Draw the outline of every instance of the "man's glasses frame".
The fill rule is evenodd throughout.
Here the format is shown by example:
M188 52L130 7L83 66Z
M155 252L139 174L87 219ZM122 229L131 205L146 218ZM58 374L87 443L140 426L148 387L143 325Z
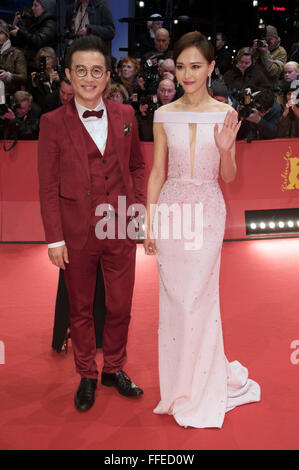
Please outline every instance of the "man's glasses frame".
M84 78L88 73L90 71L91 76L96 79L101 79L106 72L107 74L107 70L105 70L98 66L94 66L90 68L90 69L84 66L75 66L77 67L70 69L74 71L78 78Z

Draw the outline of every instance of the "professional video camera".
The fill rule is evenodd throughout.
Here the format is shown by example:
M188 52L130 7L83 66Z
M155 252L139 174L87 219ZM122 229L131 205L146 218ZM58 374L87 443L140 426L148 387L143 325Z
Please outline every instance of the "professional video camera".
M250 88L244 90L232 89L231 94L235 101L234 107L238 113L238 119L247 119L256 107L255 100L255 96L261 92L259 91L252 94Z

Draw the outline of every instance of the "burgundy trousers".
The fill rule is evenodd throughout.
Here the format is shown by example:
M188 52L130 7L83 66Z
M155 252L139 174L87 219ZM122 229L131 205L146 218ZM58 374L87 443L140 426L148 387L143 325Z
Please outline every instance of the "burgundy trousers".
M65 271L65 279L70 301L70 317L71 337L76 368L81 377L96 379L98 375L96 360L96 344L93 313L93 304L98 264L100 260L104 279L106 302L106 316L102 344L104 362L103 371L107 373L114 373L122 369L126 359L126 349L135 276L136 241L128 238L124 239L109 239L99 240L95 234L95 227L91 227L87 243L84 249L76 250L68 248L69 262Z

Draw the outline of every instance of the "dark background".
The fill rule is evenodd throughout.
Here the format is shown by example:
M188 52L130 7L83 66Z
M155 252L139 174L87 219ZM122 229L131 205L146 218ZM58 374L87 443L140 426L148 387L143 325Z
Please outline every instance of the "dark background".
M253 0L233 0L220 2L213 0L144 0L145 7L139 8L139 1L131 0L118 0L122 2L126 1L135 3L135 19L147 17L154 13L158 13L176 18L183 15L188 15L191 21L181 21L176 25L169 23L165 25L171 32L173 42L186 32L196 29L213 38L218 30L225 33L229 40L229 46L231 50L246 46L251 46L253 39L261 36L261 31L258 27L260 18L264 20L264 24L271 24L277 27L283 46L288 49L292 43L299 40L298 30L294 25L296 18L296 10L299 0L292 0L258 1L258 7L253 7ZM32 0L1 0L0 17L9 22L13 20L14 12L32 4ZM146 26L146 22L144 21L130 27L129 42L129 48L133 46L134 35L136 42ZM59 10L63 10L64 3L70 4L72 0L59 0ZM274 11L272 6L285 8L285 11ZM259 11L260 7L268 9L265 11Z

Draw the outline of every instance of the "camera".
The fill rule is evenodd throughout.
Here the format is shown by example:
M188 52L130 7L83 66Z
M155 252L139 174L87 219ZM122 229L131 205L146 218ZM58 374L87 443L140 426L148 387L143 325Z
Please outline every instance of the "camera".
M270 46L270 42L269 40L265 38L266 39L258 39L257 42L257 48L263 48L267 46L267 45Z
M7 104L0 104L0 117L4 116L7 112L8 112L9 108Z
M148 107L146 112L147 116L149 114L153 114L158 108L159 107L158 102L157 95L148 95L146 96L142 96L139 101L139 104L144 105L148 105Z
M10 24L7 24L7 27L9 32L15 29L16 27Z
M151 59L147 59L144 63L143 66L145 70L147 70L153 68L157 68L158 64L156 65L154 65ZM155 54L152 56L158 61L164 58L164 54L163 52L159 52Z
M46 71L47 60L46 57L40 57L39 68L39 70L36 75L35 80L42 83L47 82L49 81L49 77Z
M231 93L232 97L236 100L236 103L235 108L238 113L238 118L241 119L247 119L256 107L255 105L254 98L253 94L252 94L250 89L243 90L233 89Z
M76 34L75 32L67 31L63 33L62 38L65 40L72 40L76 39Z

